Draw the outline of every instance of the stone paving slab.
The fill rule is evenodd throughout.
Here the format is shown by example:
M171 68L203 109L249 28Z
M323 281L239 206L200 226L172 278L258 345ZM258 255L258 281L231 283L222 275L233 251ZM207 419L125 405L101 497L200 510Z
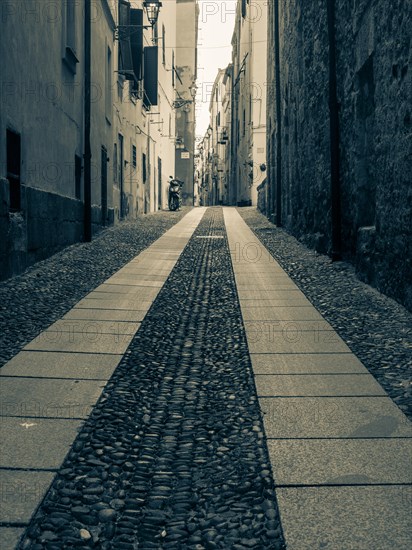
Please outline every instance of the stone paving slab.
M164 255L154 252L153 254L142 251L137 260L132 260L129 264L131 267L134 266L151 269L153 270L156 265L160 266L164 269L170 269L176 264L178 257L177 253L172 257L168 257Z
M258 280L254 285L247 284L247 285L236 285L242 288L242 296L252 295L250 296L257 299L281 299L286 298L288 299L303 298L307 299L304 293L295 285L290 285L285 288L280 288L272 283L268 284L263 283Z
M0 532L1 550L15 550L17 544L20 538L24 534L24 529L18 528L4 527L0 527Z
M142 289L144 288L140 282L134 278L130 277L114 277L116 278L111 277L110 279L107 279L105 284L112 285L118 285L122 287L128 286L130 287L134 287L135 290L132 292L136 292L136 290ZM153 287L146 287L146 293L150 292L149 291L149 288L155 288Z
M262 272L253 270L253 276L248 275L244 272L239 270L235 267L236 278L237 286L243 289L248 289L264 291L294 291L300 291L300 289L290 278L285 272L281 272L276 270L271 272Z
M24 523L28 523L32 515L33 509L44 496L54 477L54 472L39 472L15 470L0 470L1 504L1 514L2 522L19 524ZM3 542L0 538L1 544L3 550Z
M412 447L410 439L341 439L329 440L307 439L303 440L268 440L268 446L269 454L273 465L276 465L275 478L276 485L321 485L332 484L336 485L381 484L405 484L412 483ZM393 459L395 453L396 460Z
M75 319L79 320L102 321L112 321L135 322L141 322L144 318L147 312L145 309L137 310L116 310L104 308L100 309L90 309L74 308L62 317L62 320L70 320Z
M140 286L153 286L153 287L162 285L167 279L170 270L167 270L167 272L161 273L154 273L149 270L143 270L139 269L139 270L135 272L135 277L131 278L126 277L127 281L123 286L127 287ZM104 290L107 285L113 286L113 280L112 281L104 283L95 289L95 291L99 291ZM114 279L117 284L117 279L125 279L126 278L122 276ZM128 288L128 291L134 291L139 289ZM135 282L140 284L134 284Z
M74 418L87 418L90 414L93 406L101 395L105 381L100 382L83 380L51 379L47 378L35 379L37 378L9 377L2 376L0 387L0 400L1 404L0 417L7 417L18 416L24 418L35 418L40 417L73 419Z
M149 290L147 294L143 291L140 298L134 296L128 299L124 298L116 299L104 299L104 297L96 296L92 298L86 298L82 300L76 305L74 309L111 309L126 310L128 311L133 310L137 311L142 310L148 310L156 295L158 295ZM104 293L96 293L100 295Z
M0 428L2 447L2 451L0 455L0 468L43 469L55 469L59 468L70 448L83 422L79 420L51 419L38 419L26 420L14 417L5 417L1 419Z
M163 276L176 264L180 255L179 253L173 253L173 257L167 257L158 253L154 250L151 249L150 252L145 251L141 252L139 256L125 265L117 272L113 274L114 277L123 274L135 274L140 277L144 277L148 273L157 274Z
M177 259L175 258L162 258L155 254L152 255L145 250L140 253L138 257L130 261L125 267L135 268L149 270L156 272L161 272L166 270L170 270L172 266L176 265Z
M258 264L246 264L242 266L232 264L235 273L236 279L247 283L253 280L256 280L257 288L262 288L263 283L271 279L271 284L277 284L283 282L289 282L289 284L294 285L294 283L282 268L277 268L270 264L267 264L267 267L263 267ZM253 266L251 272L250 265Z
M300 296L292 299L286 298L288 297L274 299L267 297L255 297L252 295L243 295L243 292L239 297L239 301L242 307L246 307L265 308L269 307L274 308L278 307L282 308L289 307L297 307L301 308L306 306L307 307L313 307L310 301Z
M274 261L264 261L259 263L251 262L234 262L233 267L236 273L236 276L246 276L251 277L251 266L253 266L253 276L258 280L260 276L269 276L274 277L278 276L283 277L288 277L285 271Z
M148 296L139 300L134 296L128 300L105 300L104 298L94 299L85 299L78 303L74 309L117 309L125 311L147 311L153 302L154 297L152 293L152 299Z
M252 331L248 337L249 349L250 353L341 353L350 352L349 348L341 338L333 331L300 331L293 330L286 332L272 332L268 333L262 332L256 336L256 332Z
M177 250L181 250L182 246L186 244L187 237L178 236L176 235L172 236L168 235L159 243L153 243L153 250L158 250L168 252L172 252Z
M134 293L136 294L141 293L143 289L147 292L149 289L153 289L157 291L163 286L166 279L166 277L159 280L149 280L146 275L145 278L138 276L137 277L135 273L132 279L134 283ZM100 292L100 290L95 290L92 294L96 294ZM119 279L124 278L123 274ZM152 293L155 295L155 292Z
M121 305L127 306L127 304L130 304L130 309L135 308L139 303L143 302L154 301L159 291L160 287L155 289L153 287L133 286L134 289L139 289L138 292L123 293L107 291L104 292L100 291L95 291L86 296L84 300L84 304L79 302L78 307L83 308L93 304L92 301L101 302L107 300L111 302L117 302Z
M159 281L163 281L167 279L170 269L161 269L160 267L156 270L149 266L141 266L137 264L133 265L127 264L128 265L122 268L122 273L132 273L140 280ZM107 283L102 283L101 287ZM96 287L95 291L96 290L100 287ZM112 276L118 274L117 273Z
M72 353L28 351L22 351L5 365L0 369L0 376L61 378L82 379L108 380L119 363L123 355Z
M123 266L122 269L129 269L134 271L139 274L143 275L148 273L157 274L161 276L167 274L170 270L170 265L176 262L174 260L172 261L168 260L163 262L158 260L153 260L153 262L150 262L147 255L142 259L141 256L144 252L143 250L140 255L132 260L128 263Z
M387 397L315 397L271 398L261 397L260 401L267 438L345 438L386 437L412 437L412 425L395 404Z
M87 334L92 338L96 335L102 334L125 335L134 335L140 327L141 323L126 322L118 321L93 321L72 319L74 320L60 320L54 323L49 327L48 332L63 332Z
M117 285L126 286L124 285L139 287L139 288L142 286L140 282L134 278L132 277L123 276L121 277L112 277L106 280L105 284ZM170 272L174 266L175 265L171 266L170 267Z
M361 362L351 353L324 353L322 354L251 354L251 359L255 375L270 374L291 375L338 374L365 374L365 368Z
M285 285L293 287L298 287L283 270L283 272L277 271L271 272L273 271L262 272L258 271L253 273L253 277L244 270L239 271L236 267L236 277L237 283L241 285L246 284L253 282L259 287L263 285L272 285L276 286L281 285Z
M244 288L240 294L240 298L243 300L253 299L258 301L261 300L267 301L265 300L285 300L293 302L308 302L310 303L306 297L300 290L292 288L293 289L275 289L271 290L267 289L259 289L255 288Z
M159 280L161 281L155 280L151 281L135 273L127 272L118 272L118 274L110 278L111 282L121 279L130 279L130 282L134 283L136 295L140 289L155 288L157 289L162 287L164 283L164 280Z
M410 550L410 528L412 493L412 487L387 486L377 487L351 487L281 488L276 490L288 550L310 550L314 549L331 550Z
M161 252L151 251L150 256L143 253L142 252L143 256L134 264L129 267L148 268L153 269L153 264L157 263L170 270L175 266L179 258L180 253L174 253L170 255L165 254ZM117 276L117 272L116 274L113 276ZM123 273L127 274L126 272Z
M264 305L259 307L256 303L251 303L244 301L242 303L242 314L244 321L269 321L273 320L288 321L310 321L315 320L322 321L323 319L319 312L310 305L291 307L289 303L283 303L283 307L280 303L276 308L272 305Z
M259 281L259 283L264 282L266 292L277 292L281 293L286 292L300 292L299 287L292 283L288 282L282 278L280 282L276 285L272 280L264 281ZM238 277L235 282L238 289L245 290L256 290L256 283L253 281L245 282L240 282Z
M183 238L178 242L174 239L167 239L171 249L175 246L176 250L169 250L169 248L164 245L161 247L154 245L150 250L150 257L157 258L164 258L168 259L176 257L177 259L181 253L181 249L184 245L183 243L187 240ZM144 252L142 257L144 259Z
M129 297L136 293L136 288L138 289L141 287L136 287L136 285L123 285L109 284L105 283L95 288L94 293L97 294L101 294L105 293L112 294L128 295ZM165 278L163 281L167 280Z
M251 336L254 334L270 341L273 332L282 332L285 336L294 337L302 332L310 332L315 335L319 335L320 332L325 331L334 331L333 327L323 319L317 320L293 320L295 321L287 320L257 321L248 321L244 320L244 325L246 330Z
M26 350L76 352L104 354L123 354L126 350L133 336L122 334L123 335L109 334L100 334L96 335L92 334L61 332L45 331L22 349Z
M269 396L281 397L324 396L367 396L386 395L383 389L371 374L339 375L330 375L322 374L320 375L256 375L255 380L258 396L266 397Z

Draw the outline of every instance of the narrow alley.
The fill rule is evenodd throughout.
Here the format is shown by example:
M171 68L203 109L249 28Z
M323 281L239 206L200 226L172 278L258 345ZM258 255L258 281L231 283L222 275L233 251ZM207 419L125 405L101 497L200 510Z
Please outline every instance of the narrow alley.
M389 0L0 0L0 441L0 550L410 550L412 546L412 125L412 2Z
M347 330L335 320L331 325L306 296L312 289L285 272L294 266L292 246L284 269L256 236L265 219L253 209L213 208L186 209L165 223L166 212L151 216L144 222L151 233L139 253L127 261L121 258L108 277L96 284L91 269L88 293L83 286L81 299L67 296L66 311L46 313L41 333L30 320L25 340L17 343L1 370L2 418L2 510L0 534L3 550L80 548L125 549L282 549L381 549L409 547L408 528L412 495L412 425L399 407L409 414L406 397L396 391L406 372L411 347L410 316L399 305L358 281L342 264L326 276L335 296L348 284L353 293L347 300L346 315L373 317L378 307L397 318L392 330L397 342L392 349L379 349L373 324L347 343L337 334ZM73 295L85 282L75 276L86 256L100 252L103 264L116 239L126 245L125 227L119 226L89 244L75 245L3 285L14 285L15 292L37 285L44 295L38 300L41 312L62 275L72 277ZM386 385L387 393L354 353L356 348L362 356L362 344L373 348L376 364L387 351L399 367L390 369L396 383ZM291 238L281 229L275 233L280 250ZM43 287L44 279L58 265L66 267ZM2 311L10 320L3 334L13 334L13 312ZM316 254L309 261L315 274ZM295 273L305 272L301 264Z

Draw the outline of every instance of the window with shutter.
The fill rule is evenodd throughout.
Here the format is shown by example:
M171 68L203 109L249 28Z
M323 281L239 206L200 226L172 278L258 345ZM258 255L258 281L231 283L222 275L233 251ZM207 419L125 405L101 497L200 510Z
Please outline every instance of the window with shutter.
M154 105L158 105L158 47L156 46L144 47L144 95L143 102L145 107L149 108Z
M131 51L132 55L133 69L135 80L139 81L142 80L143 74L142 68L143 66L143 9L131 9L130 14L131 31L130 36Z
M131 12L130 3L125 0L119 0L119 39L118 62L118 70L119 74L124 76L127 80L134 80L133 62L130 35L132 30L131 25Z

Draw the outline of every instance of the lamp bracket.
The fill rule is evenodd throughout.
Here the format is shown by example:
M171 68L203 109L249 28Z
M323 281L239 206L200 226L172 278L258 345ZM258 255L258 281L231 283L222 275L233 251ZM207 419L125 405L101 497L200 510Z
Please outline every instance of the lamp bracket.
M115 40L126 39L130 38L131 35L139 31L136 30L138 29L150 29L153 27L150 25L120 25L115 28L114 33L114 38Z
M185 106L193 103L193 100L189 100L182 99L178 100L175 100L172 105L173 110L174 109L178 109Z

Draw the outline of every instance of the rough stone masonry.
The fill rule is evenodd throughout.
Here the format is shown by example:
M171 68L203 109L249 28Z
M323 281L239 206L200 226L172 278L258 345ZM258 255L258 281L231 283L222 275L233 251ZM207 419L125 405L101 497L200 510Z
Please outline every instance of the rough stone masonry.
M411 4L402 0L357 1L335 0L336 74L340 132L340 182L342 250L344 258L353 262L361 279L402 303L412 309L412 243L411 126L411 74L409 63L411 52L410 38ZM282 224L303 242L323 253L331 251L330 140L328 95L329 85L329 45L326 1L279 0L281 131L281 188ZM276 185L276 127L276 102L274 93L268 112L268 180L270 189ZM269 4L268 83L275 83L274 15L275 4ZM276 195L274 190L267 214L273 220L276 213Z

